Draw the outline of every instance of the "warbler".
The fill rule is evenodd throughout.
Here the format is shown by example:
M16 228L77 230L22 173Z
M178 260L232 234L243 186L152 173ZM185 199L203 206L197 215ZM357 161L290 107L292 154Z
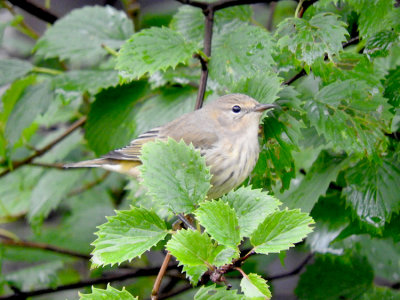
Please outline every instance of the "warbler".
M202 108L186 114L162 126L154 128L140 135L127 146L110 152L101 158L64 165L66 168L85 167L100 167L104 169L135 176L140 173L136 167L141 164L140 157L142 145L150 141L159 140L167 140L169 136L177 141L183 140L187 144L192 143L205 159L212 175L210 189L207 196L211 199L216 199L238 186L248 177L257 162L260 150L258 136L260 118L265 110L277 107L273 104L261 104L254 99L244 94L227 94L209 103Z

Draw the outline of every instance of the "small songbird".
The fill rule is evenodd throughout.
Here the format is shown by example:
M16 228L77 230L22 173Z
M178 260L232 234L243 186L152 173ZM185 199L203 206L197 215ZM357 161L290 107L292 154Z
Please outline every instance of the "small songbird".
M126 147L112 151L98 159L89 160L65 165L66 168L85 167L99 167L109 170L130 175L137 176L139 172L136 167L141 164L140 157L142 145L150 141L159 140L166 140L170 137L177 141L183 140L186 144L192 143L205 159L212 175L211 187L207 195L209 199L216 199L238 186L247 178L255 166L260 150L258 138L259 124L262 113L266 110L277 106L273 104L261 104L252 98L243 94L227 94L207 104L201 109L185 114L169 123L144 133L134 140Z

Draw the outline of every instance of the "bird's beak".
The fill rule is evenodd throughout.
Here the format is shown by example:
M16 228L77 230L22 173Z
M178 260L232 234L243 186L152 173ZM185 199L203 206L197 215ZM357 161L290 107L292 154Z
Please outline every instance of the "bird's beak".
M269 109L273 108L277 108L280 106L273 104L257 104L254 109L255 112L262 112Z

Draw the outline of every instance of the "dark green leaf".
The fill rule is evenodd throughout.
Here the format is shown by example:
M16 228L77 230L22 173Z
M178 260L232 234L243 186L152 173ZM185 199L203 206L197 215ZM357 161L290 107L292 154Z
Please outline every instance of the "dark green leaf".
M141 159L143 164L140 168L142 175L143 183L148 190L149 194L153 196L155 200L164 203L173 213L190 213L195 209L198 203L204 200L210 187L210 181L211 177L209 169L205 164L205 158L201 157L199 152L194 149L193 145L188 146L181 140L179 143L170 138L167 142L158 141L156 142L150 142L143 145Z
M30 62L23 60L8 58L6 59L0 59L0 71L1 69L0 78L0 86L9 83L13 82L14 80L24 76L25 75L32 70L33 66Z
M116 67L120 72L121 78L125 81L129 81L140 78L147 73L150 75L159 70L165 70L170 67L174 68L181 63L186 63L199 48L193 43L185 41L182 35L168 28L161 28L153 27L134 34L122 47L119 54Z
M395 69L390 71L384 84L385 87L384 96L389 99L389 103L396 108L400 108L400 90L399 86L400 78L400 66L399 66Z
M74 63L92 64L98 62L108 54L102 47L103 44L113 49L118 49L126 39L130 37L133 33L133 25L124 13L109 6L104 7L96 6L87 6L82 8L74 10L63 18L59 20L51 27L46 32L38 41L35 47L37 54L45 58L59 57L62 60L68 59Z
M119 264L127 260L129 261L141 255L155 245L167 235L167 228L165 222L158 217L154 212L141 208L133 208L129 211L117 211L117 215L108 218L108 222L98 227L99 231L95 234L99 237L92 243L95 247L92 254L92 261L94 265L107 265Z

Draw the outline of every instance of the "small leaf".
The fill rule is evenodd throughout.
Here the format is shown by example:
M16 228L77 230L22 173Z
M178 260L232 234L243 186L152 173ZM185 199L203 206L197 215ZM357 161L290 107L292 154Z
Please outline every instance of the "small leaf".
M14 80L22 77L32 70L33 66L30 62L23 60L8 58L6 59L0 59L0 71L1 69L0 78L0 86L4 85L4 84L13 82Z
M180 34L168 28L153 27L149 29L145 29L134 35L123 45L118 56L116 68L120 71L120 75L124 81L129 81L140 78L147 73L150 75L159 70L165 70L170 67L174 68L180 63L186 64L192 56L199 48L190 42L186 42Z
M247 237L257 228L260 223L264 221L265 217L275 211L281 203L280 201L264 192L260 189L251 189L251 187L241 187L235 191L231 191L226 195L222 197L222 201L229 203L236 213L240 230L240 237Z
M239 244L241 240L240 233L240 228L238 224L238 219L235 212L229 205L229 204L223 201L206 201L201 203L199 208L195 212L196 217L204 228L206 232L210 234L212 238L216 240L220 244L234 248Z
M140 256L146 251L163 239L167 234L167 228L165 222L153 212L142 208L133 208L128 211L117 211L117 215L108 218L108 222L98 227L99 231L95 233L98 237L93 243L95 247L92 254L92 262L96 265L119 264L127 260L129 261Z
M187 146L183 141L177 142L169 138L168 142L159 141L146 143L142 148L141 154L141 159L143 164L140 168L143 182L149 193L155 200L164 203L173 213L189 213L193 211L198 203L204 200L210 187L210 179L211 177L209 169L205 164L205 159L194 149L193 145Z
M346 41L345 36L348 34L345 28L344 28L346 24L338 20L340 16L326 13L321 13L312 17L310 21L302 18L288 18L279 24L275 36L280 39L278 41L278 46L282 49L287 47L296 57L298 59L305 62L306 64L311 65L318 57L323 57L326 52L330 58L342 50L342 42Z
M259 300L266 299L270 299L272 295L266 282L260 275L252 273L248 274L248 275L243 277L240 283L241 288L247 299Z
M194 296L194 300L244 300L247 298L243 295L237 294L237 290L227 290L226 288L222 287L218 287L217 288L215 284L207 287L203 286L202 286Z
M104 7L98 6L87 6L82 8L74 10L58 21L51 27L46 32L38 41L34 49L38 55L47 58L58 57L62 60L68 59L74 63L95 64L105 57L107 53L102 47L103 44L113 49L119 48L125 40L133 34L133 24L124 13L109 6Z
M294 243L299 242L306 237L306 235L312 231L310 225L314 223L312 218L308 214L299 212L301 210L286 210L282 211L276 212L266 217L266 218L253 233L250 238L251 243L254 247L254 251L257 253L269 254L267 253L276 253L294 246Z
M96 288L92 286L92 293L88 294L83 294L79 293L80 299L81 300L102 300L106 299L113 300L136 300L140 299L138 297L134 297L127 291L126 291L124 287L121 291L112 287L109 283L106 289L104 289Z
M182 272L186 273L186 276L189 280L192 285L197 285L198 281L200 280L202 276L208 269L207 267L203 265L191 266L187 265L183 265Z

